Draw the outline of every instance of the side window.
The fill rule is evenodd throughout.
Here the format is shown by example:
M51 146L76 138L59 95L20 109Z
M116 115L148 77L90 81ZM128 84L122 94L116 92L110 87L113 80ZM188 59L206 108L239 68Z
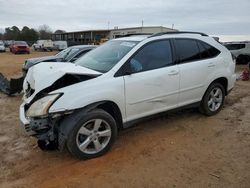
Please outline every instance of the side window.
M200 52L196 41L191 39L175 39L176 48L176 52L179 58L179 62L182 63L193 61L199 60L200 58Z
M72 59L69 61L74 62L78 59L85 54L91 50L84 50L80 52L74 56L73 55Z
M79 58L91 50L85 50L83 51L82 51L75 56L74 59L78 59Z
M172 64L172 58L171 45L169 40L165 40L163 41L158 41L150 43L142 48L133 58L129 61L132 72L133 73L147 71L160 68L165 67Z
M216 57L219 53L220 55L220 51L212 46L206 43L200 41L196 41L198 42L199 50L200 48L201 58L203 59Z

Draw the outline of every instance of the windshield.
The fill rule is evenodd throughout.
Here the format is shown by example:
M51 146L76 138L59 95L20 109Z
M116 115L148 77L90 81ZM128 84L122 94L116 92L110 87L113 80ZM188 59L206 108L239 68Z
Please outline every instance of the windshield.
M28 44L24 41L15 41L14 44L21 45L26 45Z
M79 48L68 48L62 51L55 55L58 57L62 58L67 61L68 60L69 60L72 55L79 51Z
M138 42L133 41L129 41L113 40L115 41L110 41L91 51L76 61L75 64L100 72L104 73L109 71L110 70L128 53Z
M0 45L3 45L4 44L1 40L0 43Z

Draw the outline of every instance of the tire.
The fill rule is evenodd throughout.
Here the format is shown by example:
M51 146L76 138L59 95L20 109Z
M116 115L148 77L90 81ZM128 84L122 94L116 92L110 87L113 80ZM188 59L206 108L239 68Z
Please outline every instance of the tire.
M71 154L80 159L88 159L95 158L101 156L107 152L112 146L117 136L117 126L115 121L113 117L108 113L100 109L96 109L88 112L73 114L72 118L76 120L73 125L68 125L75 127L69 132L67 141L66 142L67 148ZM95 127L96 124L96 129Z
M219 83L212 83L209 87L204 95L199 108L200 112L205 115L210 116L217 114L222 108L224 103L225 95L225 88ZM217 92L219 93L216 93Z

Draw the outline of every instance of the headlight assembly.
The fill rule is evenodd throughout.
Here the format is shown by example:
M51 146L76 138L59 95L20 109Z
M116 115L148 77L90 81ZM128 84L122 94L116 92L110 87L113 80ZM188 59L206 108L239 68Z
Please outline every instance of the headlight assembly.
M48 111L50 107L53 103L54 102L62 95L60 94L53 94L44 97L34 102L29 108L26 114L27 117L33 117L46 116L48 115Z

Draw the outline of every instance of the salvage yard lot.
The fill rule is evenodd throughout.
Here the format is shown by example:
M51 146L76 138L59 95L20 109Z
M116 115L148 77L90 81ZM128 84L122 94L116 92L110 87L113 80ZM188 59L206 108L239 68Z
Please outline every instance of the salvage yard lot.
M28 137L20 127L18 111L22 96L8 97L1 93L0 94L0 187L66 187L70 188L81 187L237 187L246 188L250 186L250 82L238 81L233 91L226 99L224 108L218 115L211 117L206 117L192 109L170 114L141 123L134 127L120 132L118 139L111 151L102 157L86 161L80 161L74 158L65 151L61 153L56 151L42 152L36 145L35 139ZM9 77L20 73L23 62L27 58L55 54L55 52L33 52L28 55L14 55L8 52L0 54L0 72ZM238 66L237 71L242 70L244 66Z

